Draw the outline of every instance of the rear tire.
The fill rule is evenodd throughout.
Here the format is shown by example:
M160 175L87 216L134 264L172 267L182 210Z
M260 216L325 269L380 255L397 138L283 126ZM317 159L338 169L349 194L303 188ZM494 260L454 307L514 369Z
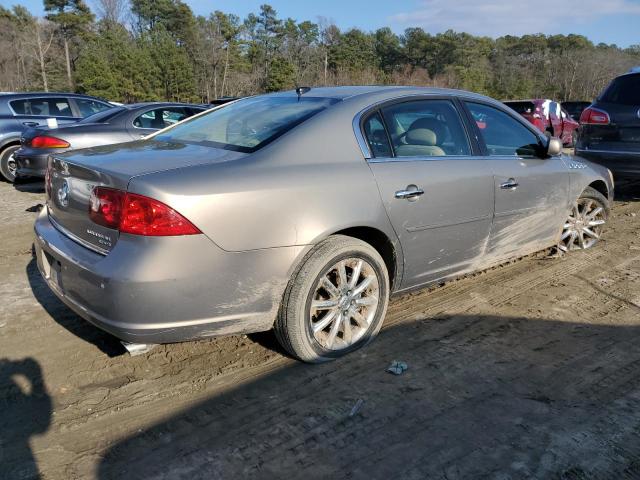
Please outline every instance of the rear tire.
M0 172L5 179L12 184L15 180L16 176L17 165L15 160L13 157L14 153L20 148L20 145L10 145L0 152Z
M303 260L292 276L287 287L274 328L278 341L293 356L308 363L319 363L333 360L364 346L376 336L382 325L388 304L389 294L389 279L386 264L378 252L370 245L360 240L348 236L336 235L328 238L312 249Z

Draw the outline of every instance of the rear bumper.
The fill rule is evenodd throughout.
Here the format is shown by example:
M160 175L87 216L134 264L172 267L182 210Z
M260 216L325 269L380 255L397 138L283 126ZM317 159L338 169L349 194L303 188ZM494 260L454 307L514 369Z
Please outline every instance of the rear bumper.
M44 178L45 176L48 160L48 154L34 155L25 156L20 154L18 150L14 155L17 165L17 177L31 177Z
M622 177L635 177L640 176L640 151L636 152L632 151L598 150L585 150L580 148L576 148L576 155L587 159L593 162L607 167L615 176Z
M112 252L104 256L87 249L58 231L51 222L45 207L37 218L35 226L35 246L38 267L47 285L68 306L87 321L125 341L136 343L168 343L206 337L262 331L271 329L289 276L289 269L304 247L289 247L237 253L225 252L203 235L175 237L140 237L122 234Z

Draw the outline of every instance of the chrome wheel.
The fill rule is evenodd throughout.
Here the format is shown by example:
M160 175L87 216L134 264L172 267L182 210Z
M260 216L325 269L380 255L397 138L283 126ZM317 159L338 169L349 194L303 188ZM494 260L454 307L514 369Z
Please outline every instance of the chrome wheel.
M17 163L14 156L14 155L13 151L9 156L7 160L7 167L10 174L11 175L15 177L16 176L17 168Z
M367 261L359 258L349 258L337 262L322 275L313 290L310 308L310 325L313 337L322 347L328 350L342 350L352 345L362 338L368 330L376 315L379 305L379 280L375 270Z
M558 248L564 252L573 250L586 249L592 247L600 238L604 226L606 222L606 214L605 207L595 200L591 198L587 198L583 197L578 199L572 208L568 219L564 226Z

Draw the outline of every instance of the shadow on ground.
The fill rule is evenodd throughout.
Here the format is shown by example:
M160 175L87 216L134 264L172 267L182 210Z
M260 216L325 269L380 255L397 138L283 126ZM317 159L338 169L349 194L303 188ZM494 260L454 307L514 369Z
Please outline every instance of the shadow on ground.
M129 478L332 478L406 478L410 479L541 478L575 479L640 478L640 330L636 327L567 323L549 320L482 316L456 316L429 319L386 329L372 345L339 361L322 365L294 364L200 403L111 447L97 470L99 479ZM384 372L386 367L394 359L405 361L410 369L399 377Z
M0 359L0 478L7 479L31 479L40 478L38 467L30 446L29 440L32 435L45 433L49 427L52 410L52 403L45 386L40 365L32 357L21 360Z

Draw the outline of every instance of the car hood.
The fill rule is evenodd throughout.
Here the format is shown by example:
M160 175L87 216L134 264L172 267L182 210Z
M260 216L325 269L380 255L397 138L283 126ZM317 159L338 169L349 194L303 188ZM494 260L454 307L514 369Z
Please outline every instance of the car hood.
M151 139L143 140L70 151L55 157L59 159L111 177L115 184L121 185L136 176L168 170L206 164L225 162L241 158L248 155L244 153L181 142L170 142Z

